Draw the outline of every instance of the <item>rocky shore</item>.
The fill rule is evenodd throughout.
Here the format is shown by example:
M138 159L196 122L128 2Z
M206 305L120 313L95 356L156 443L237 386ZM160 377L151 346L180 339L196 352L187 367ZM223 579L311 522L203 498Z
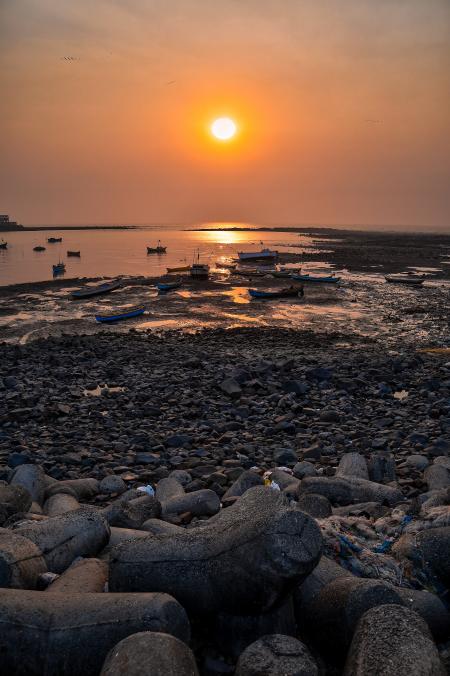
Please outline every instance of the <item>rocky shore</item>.
M449 647L448 587L450 574L450 355L420 353L412 346L387 349L381 342L363 337L259 327L255 329L206 330L194 336L172 331L160 336L148 333L69 335L21 345L3 344L0 388L0 570L1 674L185 674L255 676L296 675L445 674Z

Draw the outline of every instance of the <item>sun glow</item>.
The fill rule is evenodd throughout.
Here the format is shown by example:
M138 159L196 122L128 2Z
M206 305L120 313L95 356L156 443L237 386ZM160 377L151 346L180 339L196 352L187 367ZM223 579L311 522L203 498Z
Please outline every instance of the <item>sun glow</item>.
M221 141L227 141L231 139L236 135L237 129L236 123L230 118L223 117L217 119L212 123L211 128L211 132L213 136L217 139Z

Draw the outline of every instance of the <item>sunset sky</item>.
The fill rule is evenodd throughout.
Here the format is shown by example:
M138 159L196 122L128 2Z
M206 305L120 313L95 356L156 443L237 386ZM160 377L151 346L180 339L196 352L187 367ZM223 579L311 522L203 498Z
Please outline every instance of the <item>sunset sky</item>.
M0 0L0 210L25 224L241 221L277 224L405 224L450 230L450 1L441 0ZM239 133L228 142L216 140L209 131L212 121L224 116L234 119Z

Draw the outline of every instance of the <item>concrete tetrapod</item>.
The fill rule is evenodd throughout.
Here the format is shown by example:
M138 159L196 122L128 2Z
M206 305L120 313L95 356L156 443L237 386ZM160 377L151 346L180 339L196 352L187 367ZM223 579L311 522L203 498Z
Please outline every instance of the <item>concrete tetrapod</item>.
M355 502L366 502L373 501L387 504L393 507L405 499L400 490L396 488L353 476L337 476L335 477L307 477L303 479L299 488L299 495L306 493L315 493L323 495L328 498L333 505L346 505Z
M171 635L155 632L141 632L131 635L121 641L109 652L102 669L100 676L139 676L145 675L158 676L198 676L197 667L193 653L186 644Z
M267 611L286 593L312 571L321 555L322 541L320 530L313 519L300 511L290 508L285 498L278 492L265 487L250 488L233 506L222 511L199 528L184 530L180 533L153 535L120 544L111 552L109 584L112 591L165 591L178 599L190 614L210 614L220 611L235 614L251 615Z
M107 653L123 638L140 631L151 631L171 633L183 641L189 641L190 635L189 623L184 609L172 598L165 594L82 594L50 593L16 590L2 590L0 597L0 675L5 676L81 676L98 676Z
M39 548L31 541L7 529L0 528L0 588L32 589L36 588L38 580L40 574L47 572L47 565Z
M272 634L264 637L247 647L238 660L235 676L318 676L319 670L307 647L299 640L291 636L286 636L279 634Z
M104 592L108 577L108 566L106 562L95 558L88 558L75 561L68 569L46 588L45 592L70 594L73 593L99 593Z
M45 474L43 470L40 466L32 464L23 464L16 468L10 482L11 485L20 485L28 491L33 501L42 506L46 489Z
M345 676L412 676L445 676L446 671L439 658L439 654L424 620L411 610L397 605L382 605L369 610L362 616L357 625L344 670Z
M35 544L40 550L47 564L48 570L55 573L62 573L72 562L78 556L88 557L94 556L104 548L109 541L110 533L109 526L100 514L91 509L82 508L75 511L68 512L60 516L37 522L30 522L15 529L12 533L21 535Z
M8 518L19 512L27 512L33 502L29 491L21 485L17 484L18 485L0 485L0 527L4 524Z

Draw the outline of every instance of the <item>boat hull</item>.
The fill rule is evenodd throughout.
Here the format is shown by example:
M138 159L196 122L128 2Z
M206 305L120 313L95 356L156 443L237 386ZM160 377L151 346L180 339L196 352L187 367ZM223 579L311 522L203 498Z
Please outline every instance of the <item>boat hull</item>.
M141 315L145 312L145 308L142 306L130 309L127 311L121 312L117 312L111 315L96 315L95 318L97 322L104 323L108 323L115 322L127 319L136 317Z
M67 251L67 256L70 257L80 257L80 251Z
M113 291L121 287L121 282L113 282L89 288L81 289L74 291L70 294L73 299L81 299L93 297L99 295L105 294Z
M330 276L319 277L307 275L292 275L292 279L296 281L309 283L334 283L334 284L338 283L341 279L340 277L336 277Z
M177 289L181 287L182 283L180 282L175 282L171 283L157 283L157 287L160 292L166 292L168 291Z
M411 286L419 286L423 285L424 279L419 279L397 278L386 276L385 279L388 283L394 283L406 285Z
M190 271L190 265L185 265L187 266L182 266L171 268L167 268L167 272L168 274L172 273L181 272L186 272Z
M7 248L7 242L2 242L4 243L0 243L0 249L6 250Z
M263 291L255 289L249 289L249 294L252 298L259 299L273 299L289 297L297 297L302 290L301 286L293 289L284 289L277 291Z
M276 260L278 257L278 251L265 250L258 252L238 252L239 262L251 262L259 260Z

